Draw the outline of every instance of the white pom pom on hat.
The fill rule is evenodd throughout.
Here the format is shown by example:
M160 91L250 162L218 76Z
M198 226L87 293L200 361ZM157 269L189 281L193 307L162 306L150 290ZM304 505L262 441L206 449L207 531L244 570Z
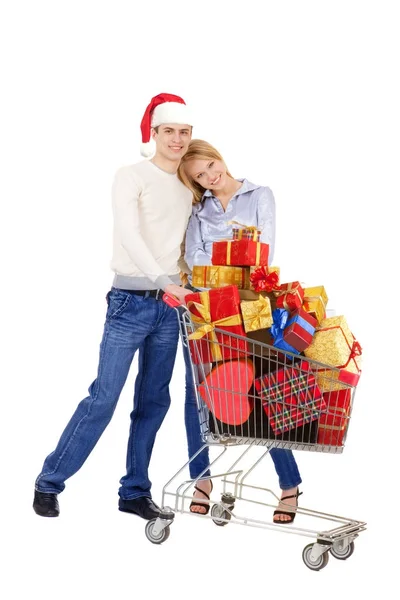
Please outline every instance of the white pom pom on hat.
M150 138L150 141L144 143L142 142L140 146L140 152L142 156L148 158L152 157L155 153L156 146L154 140Z
M181 97L171 94L162 93L152 98L144 113L141 123L142 141L140 149L141 155L147 158L151 156L155 153L155 143L151 136L151 129L165 123L172 123L193 125L192 119L185 102Z

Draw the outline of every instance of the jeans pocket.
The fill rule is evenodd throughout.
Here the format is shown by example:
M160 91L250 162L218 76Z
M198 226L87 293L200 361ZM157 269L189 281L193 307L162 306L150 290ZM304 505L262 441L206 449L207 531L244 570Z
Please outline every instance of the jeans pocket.
M106 296L108 307L106 316L107 320L112 320L121 315L123 311L127 308L132 298L132 294L114 290L111 290Z

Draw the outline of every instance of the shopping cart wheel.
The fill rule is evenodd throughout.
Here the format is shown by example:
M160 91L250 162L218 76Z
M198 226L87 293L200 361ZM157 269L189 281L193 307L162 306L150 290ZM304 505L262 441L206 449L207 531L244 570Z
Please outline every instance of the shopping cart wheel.
M345 547L344 545L344 540L336 540L332 545L329 550L333 557L340 560L345 560L353 554L354 550L354 543L353 541Z
M231 519L231 514L219 504L214 504L211 509L211 517L214 523L219 526L223 526L227 525L229 520Z
M167 540L170 534L170 529L169 525L168 525L158 533L154 533L154 527L157 520L156 518L148 521L145 528L145 532L147 537L149 541L155 544L160 544Z
M314 560L311 556L313 549L314 544L312 543L306 546L303 551L302 556L304 562L306 566L312 570L318 571L325 567L328 564L329 558L328 552L324 552Z

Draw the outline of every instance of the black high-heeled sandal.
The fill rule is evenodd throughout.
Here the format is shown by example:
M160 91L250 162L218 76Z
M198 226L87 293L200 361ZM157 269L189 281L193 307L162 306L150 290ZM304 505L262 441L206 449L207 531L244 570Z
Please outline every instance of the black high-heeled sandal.
M274 523L283 524L288 524L293 523L294 520L296 515L296 510L292 511L287 511L278 509L274 511L273 516L274 517L277 515L286 515L290 517L290 519L288 520L275 520L273 517L273 521ZM282 497L279 502L284 502L284 500L292 498L296 498L296 508L297 510L298 503L297 501L299 496L304 492L299 492L299 491L298 487L297 490L296 494L291 495Z
M210 495L201 489L195 485L194 488L196 491L204 495L204 496L208 501L209 502L203 501L200 500L202 499L193 499L189 507L190 512L201 515L207 515L210 509ZM200 512L194 511L193 512L192 507L197 506L204 508L206 512ZM210 480L211 486L210 494L212 494L211 493L213 489L213 484L212 480Z

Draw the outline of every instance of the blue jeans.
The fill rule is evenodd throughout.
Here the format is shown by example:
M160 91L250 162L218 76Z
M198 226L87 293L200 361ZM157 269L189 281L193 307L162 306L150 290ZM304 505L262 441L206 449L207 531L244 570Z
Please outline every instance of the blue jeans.
M183 345L183 350L185 365L185 421L188 449L189 460L199 450L204 443L201 437L201 431L199 414L195 392L195 385L191 369L190 355L188 346ZM208 470L209 462L209 451L207 446L189 464L190 475L192 479L197 478L206 468L207 470L203 476L210 476L210 471Z
M148 476L148 468L156 435L170 406L169 386L176 356L179 331L176 311L168 306L160 299L136 295L113 287L107 296L108 306L101 345L97 378L89 388L89 396L81 401L61 436L56 448L45 460L42 471L36 481L36 489L42 492L59 493L65 489L65 481L79 470L93 449L111 419L128 374L135 352L139 349L139 367L136 379L127 452L126 473L120 481L119 496L125 500L144 496L151 497L151 483Z

